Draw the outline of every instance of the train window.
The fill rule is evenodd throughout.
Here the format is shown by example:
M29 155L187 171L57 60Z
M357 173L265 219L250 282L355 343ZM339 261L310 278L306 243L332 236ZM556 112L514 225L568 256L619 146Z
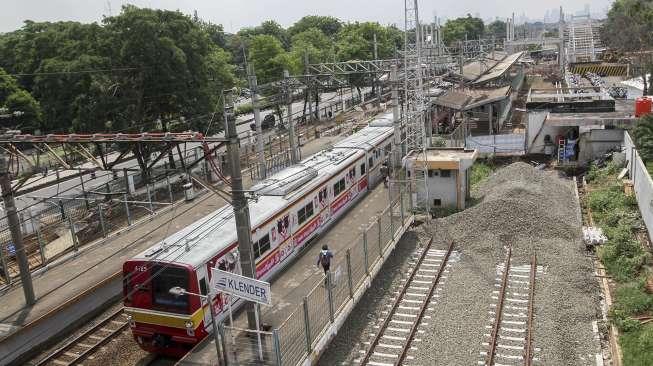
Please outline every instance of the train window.
M356 171L355 167L351 169L350 168L349 175L350 179L354 179L356 176Z
M334 184L334 197L336 197L345 190L345 180L344 178Z
M364 163L363 162L360 166L360 172L361 176L365 174L366 170L366 164Z
M369 157L368 161L370 169L373 167L373 157Z
M298 222L300 225L312 216L314 212L313 207L313 203L311 202L305 206L298 211Z
M208 293L208 289L207 285L206 278L202 278L199 282L200 288L200 293L203 295L207 295Z
M174 287L180 287L188 290L189 280L188 272L183 268L174 267L159 265L155 265L151 267L152 279L152 302L155 310L168 311L178 313L187 313L189 305L188 295L176 296L169 293L170 289Z
M255 259L258 258L268 250L269 250L271 245L270 240L269 234L267 234L259 240L253 245L254 251L254 255Z
M451 171L449 170L441 170L440 172L440 176L444 178L452 177L451 176Z

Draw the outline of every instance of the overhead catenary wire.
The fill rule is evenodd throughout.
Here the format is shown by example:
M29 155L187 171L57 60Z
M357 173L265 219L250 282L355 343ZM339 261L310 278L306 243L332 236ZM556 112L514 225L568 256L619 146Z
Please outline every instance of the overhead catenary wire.
M80 74L105 73L129 71L144 70L152 67L123 67L125 68L103 69L91 69L87 70L65 71L44 72L22 73L8 73L7 75L12 77L33 76L59 75Z

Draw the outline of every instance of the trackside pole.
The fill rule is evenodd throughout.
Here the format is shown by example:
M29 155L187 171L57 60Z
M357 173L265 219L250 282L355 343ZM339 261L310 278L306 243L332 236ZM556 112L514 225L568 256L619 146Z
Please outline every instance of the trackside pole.
M259 308L258 304L254 306L255 311L257 338L258 346L258 350L259 360L263 362L263 356L262 343L260 331L259 312Z
M234 327L233 321L232 304L233 296L231 295L229 295L228 302L229 314L230 322L230 326L232 329L232 331L230 333L231 335L232 345L235 345L235 339L233 334L233 325Z

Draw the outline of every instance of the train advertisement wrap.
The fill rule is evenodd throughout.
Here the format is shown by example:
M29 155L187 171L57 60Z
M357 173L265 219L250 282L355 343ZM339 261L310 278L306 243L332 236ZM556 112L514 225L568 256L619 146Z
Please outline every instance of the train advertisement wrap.
M267 256L265 260L257 266L257 278L260 278L264 276L278 264L280 263L292 254L293 250L293 244L291 240L287 240L276 249L273 254Z

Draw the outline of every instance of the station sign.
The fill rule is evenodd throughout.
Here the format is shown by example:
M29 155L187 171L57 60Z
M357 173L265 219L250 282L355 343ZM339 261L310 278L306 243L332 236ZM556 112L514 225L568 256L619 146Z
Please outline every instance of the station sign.
M269 283L213 268L211 281L215 290L225 293L247 300L270 306L272 305L271 296L271 287Z

